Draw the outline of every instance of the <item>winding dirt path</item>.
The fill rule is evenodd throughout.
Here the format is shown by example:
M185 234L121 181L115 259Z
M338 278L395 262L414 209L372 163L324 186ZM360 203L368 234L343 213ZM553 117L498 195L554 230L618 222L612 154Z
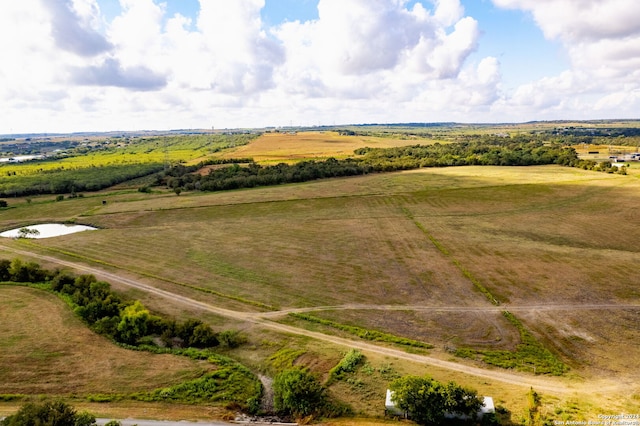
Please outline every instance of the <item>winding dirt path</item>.
M559 395L586 392L595 388L601 391L617 392L628 388L628 384L621 381L616 382L608 381L574 383L562 378L533 376L510 371L490 370L449 361L430 356L408 353L398 349L390 348L363 341L328 335L321 333L274 322L272 318L285 315L291 312L302 312L322 310L357 309L404 310L408 309L458 312L463 311L569 310L638 309L640 305L623 305L605 304L582 305L492 306L474 307L434 306L364 305L358 304L281 310L281 311L257 313L234 311L209 304L149 285L134 279L125 277L96 267L60 259L50 256L13 248L0 243L1 250L71 268L82 273L93 274L99 279L128 286L140 290L195 308L229 318L247 322L284 333L307 336L317 340L396 358L429 365L445 369L527 388L532 387L540 391L550 392Z

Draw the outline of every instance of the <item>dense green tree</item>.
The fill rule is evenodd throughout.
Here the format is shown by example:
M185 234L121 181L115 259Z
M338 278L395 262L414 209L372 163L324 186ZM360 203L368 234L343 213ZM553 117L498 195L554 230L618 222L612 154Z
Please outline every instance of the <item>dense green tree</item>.
M392 400L398 408L408 413L412 420L421 425L435 425L442 424L448 414L471 417L476 414L482 404L482 399L478 397L475 391L463 388L452 382L445 385L429 377L404 376L391 383L390 388L393 392Z
M176 332L176 336L180 338L183 342L183 345L187 347L193 347L204 348L217 346L219 342L216 335L210 327L201 321L196 319L189 319L181 324L175 325Z
M70 275L60 271L56 271L56 272L51 280L51 286L53 291L59 292L63 292L64 286L71 286L75 283L75 278Z
M207 325L203 323L196 326L193 330L192 334L189 339L188 344L190 347L205 348L217 346L219 342L213 330Z
M36 283L45 281L47 277L47 273L35 262L29 262L25 263L16 257L11 263L9 270L11 281L20 282L29 282Z
M324 406L326 399L325 390L317 378L307 371L299 368L285 370L276 376L273 383L274 397L274 409L278 414L292 415L299 418L316 413Z
M88 412L84 411L83 411L76 414L75 426L92 426L96 424L96 419L94 415Z
M120 317L120 321L117 326L116 331L116 339L121 342L133 345L142 337L147 335L148 324L150 317L150 313L137 299L134 303L124 308L121 312Z
M7 259L0 259L0 281L10 281L11 279L11 272L10 274L11 263L12 262Z

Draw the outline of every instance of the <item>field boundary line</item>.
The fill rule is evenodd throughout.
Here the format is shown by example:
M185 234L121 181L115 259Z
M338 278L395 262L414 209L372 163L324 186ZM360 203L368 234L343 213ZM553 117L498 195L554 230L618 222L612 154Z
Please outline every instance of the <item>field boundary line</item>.
M452 262L456 267L474 286L478 290L487 298L489 302L496 306L501 304L499 300L467 269L456 259L451 254L446 247L435 238L420 222L416 220L414 216L408 208L402 206L402 210L406 217L414 223L440 252Z

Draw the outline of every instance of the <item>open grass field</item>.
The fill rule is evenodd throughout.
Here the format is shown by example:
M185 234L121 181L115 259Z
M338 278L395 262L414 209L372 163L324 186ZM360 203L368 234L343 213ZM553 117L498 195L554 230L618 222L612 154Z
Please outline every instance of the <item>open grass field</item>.
M353 156L353 151L359 148L369 147L376 148L384 148L410 145L419 143L424 144L433 143L433 140L422 137L402 138L396 137L350 136L342 135L334 131L319 132L284 133L266 133L250 144L239 147L223 155L229 158L252 158L257 162L263 164L289 163L303 160L322 159L333 157L338 159Z
M489 304L452 260L457 260L506 305L632 303L638 298L633 270L638 259L638 231L634 225L637 216L638 180L632 176L622 177L551 166L527 168L474 167L427 170L225 193L172 196L119 195L103 207L96 198L55 204L58 219L67 208L68 217L105 228L95 233L73 235L30 243L118 266L136 272L207 289L278 308L350 305L485 306ZM436 345L452 339L465 345L464 334L471 333L467 344L475 344L477 334L496 340L490 324L505 323L499 318L465 321L480 329L455 332L461 321L451 321L451 331L442 320L424 318L414 322L423 326L402 327L402 312L384 315L390 324L380 327L411 336L432 336ZM567 350L566 341L588 346L591 336L598 318L580 311L571 321L594 322L593 327L578 327L557 345ZM378 323L379 311L356 316L364 323ZM34 203L10 211L20 217L39 207ZM533 319L529 325L543 335L548 327ZM445 255L435 246L417 223L448 251ZM507 333L498 344L513 342L512 335ZM574 353L578 358L591 356L581 350ZM438 323L438 334L428 332Z
M145 194L132 191L106 192L56 203L51 196L11 202L12 209L0 211L0 229L37 222L70 220L100 227L98 231L32 241L2 240L0 247L31 251L108 269L112 272L141 278L148 284L248 315L268 315L269 319L337 335L345 333L285 316L291 309L344 324L385 332L434 345L429 354L442 360L454 360L451 349L514 350L522 337L501 312L510 310L526 328L571 369L563 381L573 392L545 396L546 410L573 410L584 417L619 409L640 413L640 326L638 265L640 261L640 174L633 165L625 176L554 166L516 167L471 167L414 170L219 193ZM389 359L371 357L373 372L361 371L352 383L340 382L331 390L366 414L381 414L375 403L387 382L385 364L394 363L393 372L431 373L439 379L472 385L518 413L524 409L526 389ZM294 135L268 134L226 155L252 158L264 163L350 155L357 147L417 143L413 141L314 133ZM255 369L264 369L264 359L282 347L299 345L317 356L305 359L323 373L336 358L335 349L322 351L323 343L265 333L253 322L243 327L250 336L250 346L233 353ZM152 298L151 308L184 316L178 303ZM456 359L457 363L487 367L477 359ZM487 292L499 303L496 307L488 298ZM238 316L229 322L241 324Z
M0 360L0 394L51 395L59 396L119 393L126 389L130 392L148 391L193 379L215 368L213 364L170 355L157 355L122 349L100 336L92 332L72 313L67 305L53 295L36 289L6 285L0 285Z

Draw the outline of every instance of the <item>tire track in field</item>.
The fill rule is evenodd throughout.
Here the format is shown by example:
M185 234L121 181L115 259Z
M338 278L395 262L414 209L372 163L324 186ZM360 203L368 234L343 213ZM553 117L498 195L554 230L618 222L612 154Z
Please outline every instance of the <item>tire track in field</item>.
M528 312L557 311L591 311L604 310L608 311L617 310L640 310L640 304L586 304L574 305L570 304L536 305L466 306L426 305L388 305L366 304L342 304L344 305L321 306L298 308L292 308L254 314L262 318L270 318L282 316L291 313L308 313L318 311L347 310L370 310L393 311L436 312Z
M337 345L348 347L427 365L491 380L527 388L533 387L537 390L559 394L569 394L583 391L596 386L595 384L583 383L579 385L571 385L559 378L543 377L531 377L520 373L489 370L445 360L425 355L408 353L398 349L380 346L370 343L325 334L271 321L269 317L276 313L285 314L296 310L286 310L270 313L251 313L235 311L219 307L151 286L140 281L79 263L63 260L50 256L0 245L5 251L65 266L84 273L93 274L98 278L121 284L159 296L189 306L229 318L247 322L287 334L301 335ZM504 310L505 307L488 307L433 307L433 309L464 310ZM610 384L597 384L599 390L618 391L629 388L625 383ZM634 308L640 308L638 305L586 305L600 310L604 306ZM324 308L349 308L360 309L364 306L372 307L377 305L359 305L355 304ZM407 306L378 306L382 310L402 309L407 310ZM571 305L556 305L570 310ZM430 308L422 306L423 310ZM540 308L550 308L541 305Z

